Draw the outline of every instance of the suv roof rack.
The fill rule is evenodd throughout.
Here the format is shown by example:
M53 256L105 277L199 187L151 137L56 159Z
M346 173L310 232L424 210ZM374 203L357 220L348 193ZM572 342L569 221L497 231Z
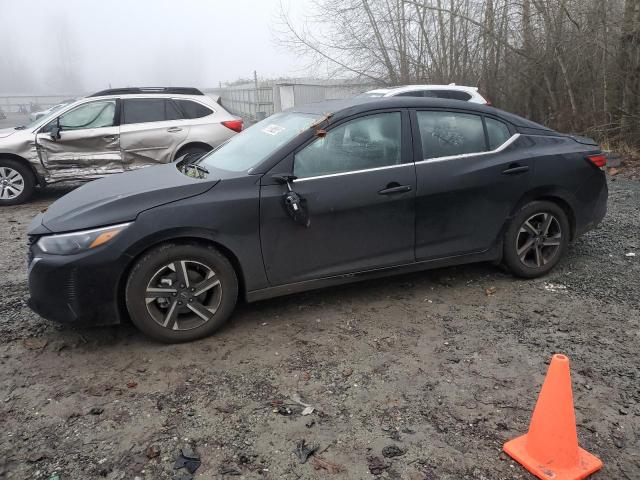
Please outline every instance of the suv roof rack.
M110 95L139 94L156 94L160 93L169 94L200 95L204 95L204 93L197 88L187 87L137 87L133 88L119 88L103 90L89 95L89 97L105 96Z

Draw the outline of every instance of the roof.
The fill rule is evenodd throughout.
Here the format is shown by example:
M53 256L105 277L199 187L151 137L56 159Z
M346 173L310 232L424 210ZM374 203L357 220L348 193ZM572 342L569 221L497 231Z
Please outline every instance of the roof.
M324 115L331 112L333 121L352 115L369 111L392 108L423 108L450 109L472 111L501 117L506 121L520 127L542 130L551 130L544 126L508 112L486 105L458 100L433 98L409 97L396 96L375 98L367 97L357 97L339 100L332 100L307 104L289 109L286 111Z
M437 84L415 84L413 85L407 85L387 87L371 90L365 93L378 93L385 94L391 92L397 92L420 90L451 90L464 91L473 93L478 91L477 87L459 85L451 84L447 85Z
M194 95L204 95L201 91L196 88L186 87L137 87L131 88L121 88L109 89L97 92L88 96L91 97L119 95L136 94L171 94Z

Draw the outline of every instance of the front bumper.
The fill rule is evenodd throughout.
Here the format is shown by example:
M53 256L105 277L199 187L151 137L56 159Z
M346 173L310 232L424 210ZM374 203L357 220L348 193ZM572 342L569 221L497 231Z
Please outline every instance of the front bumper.
M81 254L65 256L59 255L49 255L39 252L36 245L31 245L28 278L30 297L28 301L29 307L43 318L57 322L84 325L106 325L120 323L122 316L118 303L119 294L120 276L125 267L120 259L112 259L106 252L85 252Z

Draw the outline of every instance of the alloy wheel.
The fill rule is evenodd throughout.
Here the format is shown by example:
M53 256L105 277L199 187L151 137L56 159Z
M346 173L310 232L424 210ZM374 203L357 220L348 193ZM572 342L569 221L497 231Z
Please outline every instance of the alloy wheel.
M560 222L553 214L546 212L541 212L533 215L526 220L521 226L516 238L516 253L522 264L530 268L541 268L551 261L559 251L562 241L562 231Z
M21 195L25 187L25 182L23 176L15 169L8 167L0 167L0 200L11 200L16 198Z
M146 308L153 320L161 326L173 330L190 330L201 326L211 320L216 313L220 305L222 297L222 286L220 280L213 269L203 263L193 260L177 260L163 266L154 273L146 288L145 295Z

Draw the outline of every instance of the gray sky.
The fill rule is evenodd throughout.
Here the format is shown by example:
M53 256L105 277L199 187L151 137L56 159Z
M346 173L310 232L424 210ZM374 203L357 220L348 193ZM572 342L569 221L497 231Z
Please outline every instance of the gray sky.
M0 0L0 93L73 93L119 86L179 85L204 87L217 86L219 82L251 77L256 69L259 77L304 76L306 62L274 44L270 27L275 23L280 0ZM311 0L282 0L295 16L302 13Z

